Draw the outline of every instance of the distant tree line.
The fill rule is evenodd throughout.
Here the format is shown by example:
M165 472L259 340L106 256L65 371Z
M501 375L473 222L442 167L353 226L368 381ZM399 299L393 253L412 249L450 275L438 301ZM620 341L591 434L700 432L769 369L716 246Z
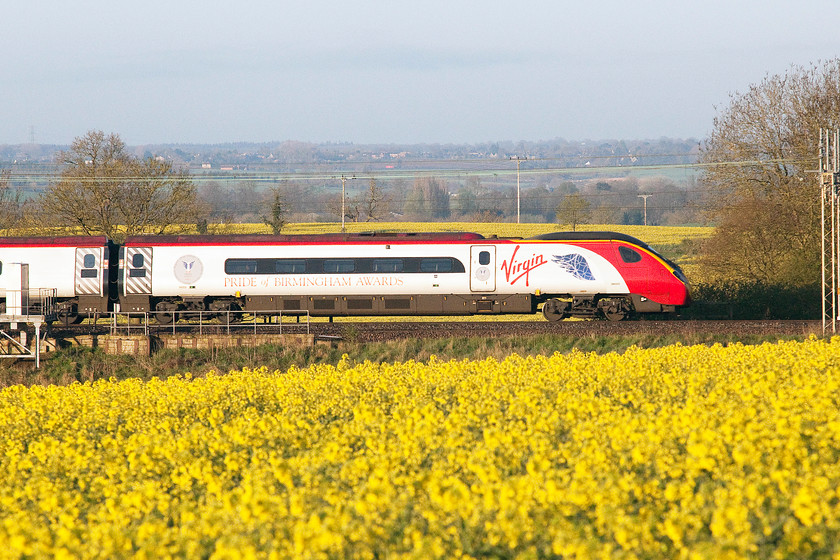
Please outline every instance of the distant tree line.
M644 204L639 194L649 195L646 218L649 225L680 225L704 223L704 200L695 180L679 184L665 177L637 178L627 178L575 181L565 180L520 188L520 215L524 222L572 224L561 210L567 199L586 201L586 211L576 223L627 224L645 224ZM455 181L434 176L416 178L384 180L369 178L347 181L347 192L344 203L345 220L357 222L398 221L471 221L492 222L516 220L517 197L515 188L486 186L478 175ZM288 221L298 222L341 221L341 181L335 180L328 184L289 180L279 181L268 187L249 181L240 181L232 184L211 180L197 183L198 198L208 214L208 223L265 222L264 208L270 206L276 210L280 204Z
M142 157L131 153L118 135L95 130L75 139L69 148L55 156L56 177L40 195L28 198L11 184L9 171L0 174L0 231L20 227L53 231L67 230L87 234L103 234L116 241L135 233L220 232L233 223L263 223L273 232L280 232L288 222L341 222L343 208L345 221L358 222L397 221L514 221L517 215L517 193L514 186L495 180L487 181L478 173L455 179L422 174L412 178L346 178L346 195L342 204L340 180L221 180L188 173L165 158L146 153ZM523 181L519 195L519 214L524 222L554 223L573 229L583 223L627 224L681 224L702 222L701 196L694 181L679 184L661 177L570 180L547 175ZM650 203L645 216L640 194L650 195Z

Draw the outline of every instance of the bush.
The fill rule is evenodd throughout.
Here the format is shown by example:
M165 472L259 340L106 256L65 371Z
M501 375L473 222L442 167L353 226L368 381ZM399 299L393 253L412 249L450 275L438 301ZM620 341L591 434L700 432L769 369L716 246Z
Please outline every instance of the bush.
M813 320L821 318L822 293L819 284L796 286L790 285L768 284L757 282L720 282L707 284L692 285L692 296L695 303L683 312L683 317L700 319L719 318L748 319Z

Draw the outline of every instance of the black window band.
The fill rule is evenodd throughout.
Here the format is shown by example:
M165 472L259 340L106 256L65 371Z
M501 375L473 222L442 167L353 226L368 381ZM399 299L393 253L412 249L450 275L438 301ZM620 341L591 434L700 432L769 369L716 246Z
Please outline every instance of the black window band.
M319 258L297 259L253 258L233 258L225 260L225 273L229 275L251 275L316 274L363 274L404 273L465 273L465 267L460 260L450 257L408 257L404 258Z

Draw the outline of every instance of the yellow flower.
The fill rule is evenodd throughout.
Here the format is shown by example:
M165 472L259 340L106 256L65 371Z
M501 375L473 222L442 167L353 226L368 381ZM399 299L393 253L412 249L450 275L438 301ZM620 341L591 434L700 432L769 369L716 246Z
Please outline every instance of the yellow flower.
M0 391L0 557L215 557L219 558L338 557L470 558L479 556L534 557L828 557L838 554L840 527L840 339L759 345L675 346L602 355L584 353L471 361L386 364L354 363L345 355L338 367L322 365L276 373L261 367L197 378L182 376L148 381L103 381L66 387L13 387Z

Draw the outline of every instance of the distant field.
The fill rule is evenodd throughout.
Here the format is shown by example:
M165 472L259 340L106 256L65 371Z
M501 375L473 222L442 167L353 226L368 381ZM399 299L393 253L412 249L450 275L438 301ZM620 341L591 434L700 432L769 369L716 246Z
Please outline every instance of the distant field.
M486 236L495 235L502 237L528 237L567 229L557 224L462 222L358 222L346 223L346 232L353 233L373 231L394 232L421 232L466 231L475 232ZM596 224L588 224L577 227L579 231L615 231L636 237L656 248L662 245L674 245L686 240L704 239L711 235L714 228L710 227L678 226L655 226ZM285 226L283 233L296 234L341 232L341 226L337 223L296 223ZM226 233L268 233L270 228L261 224L235 224L218 229Z
M446 222L348 222L345 229L349 233L378 231L385 232L426 232L465 231L478 233L487 236L495 235L501 237L530 237L546 233L569 230L558 224L529 223ZM694 240L708 238L715 228L698 226L656 226L597 224L587 224L578 227L578 231L615 231L636 237L658 249L665 245L675 245L687 240ZM283 234L302 234L337 233L341 231L341 223L290 223L282 230ZM248 233L263 234L270 233L270 228L264 224L252 223L217 225L210 225L210 233L221 234L244 234ZM8 230L11 236L44 235L45 230ZM62 230L62 234L66 234L68 230Z

